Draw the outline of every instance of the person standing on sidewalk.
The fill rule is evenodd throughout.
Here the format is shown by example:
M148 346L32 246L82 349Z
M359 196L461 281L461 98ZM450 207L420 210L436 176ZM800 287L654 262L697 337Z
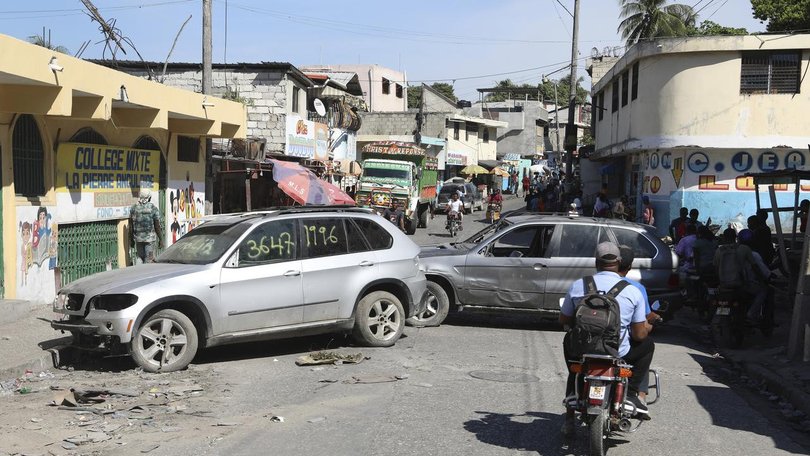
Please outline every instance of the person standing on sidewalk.
M133 263L138 264L155 262L155 242L158 241L158 248L163 248L163 237L161 227L159 210L155 205L151 203L151 191L147 188L141 188L139 196L139 202L131 207L130 212L130 216L131 244L134 245L136 254Z

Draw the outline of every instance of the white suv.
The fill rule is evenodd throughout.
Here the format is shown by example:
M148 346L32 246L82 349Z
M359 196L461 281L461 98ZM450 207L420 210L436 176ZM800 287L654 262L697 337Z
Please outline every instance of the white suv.
M229 343L350 330L357 341L370 346L391 346L401 337L406 319L425 310L426 280L418 258L420 248L394 226L366 209L296 208L286 210L219 216L189 232L159 256L156 263L103 272L72 282L59 291L53 309L66 317L51 322L53 328L73 333L74 345L108 348L126 347L136 363L148 372L185 369L200 348Z

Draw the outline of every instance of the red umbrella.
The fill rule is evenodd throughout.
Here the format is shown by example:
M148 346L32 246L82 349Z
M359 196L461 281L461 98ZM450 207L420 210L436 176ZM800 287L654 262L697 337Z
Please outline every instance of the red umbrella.
M270 161L273 165L273 177L283 191L294 200L303 205L355 205L354 200L347 194L332 184L320 179L311 171L296 163L271 159Z

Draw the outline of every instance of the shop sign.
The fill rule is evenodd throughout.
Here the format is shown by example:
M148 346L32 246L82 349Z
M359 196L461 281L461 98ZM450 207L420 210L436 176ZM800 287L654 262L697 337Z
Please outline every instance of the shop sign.
M446 165L454 166L465 166L467 163L467 155L463 153L448 151L446 158Z
M314 157L316 160L327 161L329 157L329 130L327 125L322 123L313 122L314 126L315 144L315 150Z
M310 158L314 158L316 149L315 128L314 122L306 120L296 116L287 116L286 123L286 133L287 139L285 147L285 154L291 156Z
M90 192L110 194L103 199L117 202L111 205L131 204L132 195L136 195L141 187L157 190L158 178L160 170L160 151L142 150L124 147L100 145L95 144L61 143L57 149L57 192Z

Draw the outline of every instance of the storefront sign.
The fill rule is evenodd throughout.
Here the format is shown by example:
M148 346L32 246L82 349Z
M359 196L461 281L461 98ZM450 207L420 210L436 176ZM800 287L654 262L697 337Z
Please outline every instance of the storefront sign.
M296 116L287 116L286 123L286 131L287 141L285 147L285 154L291 156L310 158L315 158L316 145L315 132L315 123Z
M316 160L327 161L329 157L329 132L327 124L313 122L314 126L315 144L315 148L314 157Z
M91 144L61 143L57 150L57 179L56 191L64 192L120 193L122 198L130 197L136 195L141 187L157 190L160 167L160 151L142 150L122 147Z
M465 166L467 163L467 155L463 153L448 151L446 158L446 165L454 166Z

